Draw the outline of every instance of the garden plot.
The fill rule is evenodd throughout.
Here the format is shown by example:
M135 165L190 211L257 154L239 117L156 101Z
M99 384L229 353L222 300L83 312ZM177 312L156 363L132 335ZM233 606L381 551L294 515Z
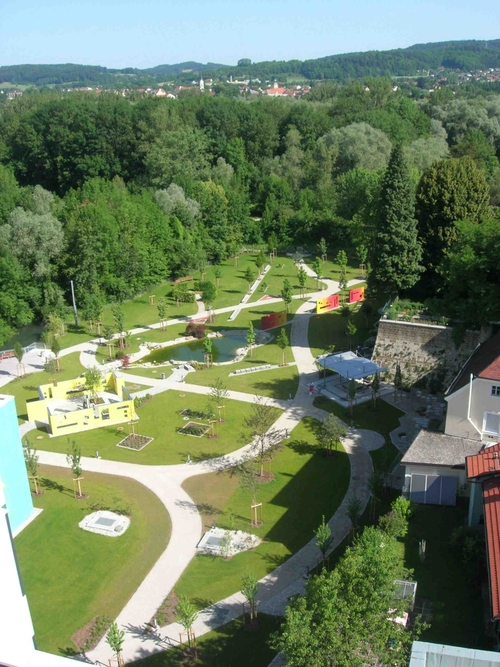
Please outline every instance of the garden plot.
M188 421L186 425L180 428L178 432L184 435L201 438L205 436L210 429L210 425L192 421Z
M145 448L149 443L153 441L152 437L145 436L137 434L130 434L115 445L118 447L139 451Z

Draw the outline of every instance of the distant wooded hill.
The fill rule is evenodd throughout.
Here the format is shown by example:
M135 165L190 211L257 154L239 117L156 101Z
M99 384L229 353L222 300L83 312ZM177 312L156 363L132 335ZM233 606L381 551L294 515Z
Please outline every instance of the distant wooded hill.
M163 65L141 70L133 68L109 69L105 67L69 64L55 65L21 65L0 67L0 81L16 84L41 86L58 84L118 86L127 85L133 86L153 84L167 78L179 81L191 79L202 73L206 76L218 77L223 76L265 78L282 77L288 75L299 75L311 80L331 79L342 82L369 76L394 76L415 75L423 70L434 70L440 67L465 71L500 67L500 39L487 41L468 40L414 45L408 48L385 51L372 51L334 55L312 60L268 61L240 66L229 66L212 63L187 62L171 65Z

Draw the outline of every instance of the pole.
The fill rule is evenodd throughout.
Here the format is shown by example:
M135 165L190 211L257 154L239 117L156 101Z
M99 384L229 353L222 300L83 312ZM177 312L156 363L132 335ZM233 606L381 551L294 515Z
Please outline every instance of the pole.
M71 287L72 299L74 314L75 321L75 325L76 329L79 329L78 313L77 310L75 299L74 289L73 280L70 281Z

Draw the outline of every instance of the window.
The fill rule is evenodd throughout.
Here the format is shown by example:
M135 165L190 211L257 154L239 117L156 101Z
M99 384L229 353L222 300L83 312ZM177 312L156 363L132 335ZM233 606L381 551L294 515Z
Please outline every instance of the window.
M484 412L483 425L483 432L490 433L496 435L500 434L500 414L491 412Z
M492 385L491 388L491 396L500 396L500 385Z

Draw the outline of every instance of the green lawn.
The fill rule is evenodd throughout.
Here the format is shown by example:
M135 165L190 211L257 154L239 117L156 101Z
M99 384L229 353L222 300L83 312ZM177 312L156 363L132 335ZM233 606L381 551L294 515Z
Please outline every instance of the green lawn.
M250 308L242 308L240 312L234 320L229 323L228 319L231 313L222 313L216 316L216 322L207 326L212 330L217 331L227 329L247 329L251 320L255 329L261 329L261 317L269 314L285 310L285 306L282 301L271 304L265 302L256 303ZM296 311L304 301L296 299L291 302L289 309L288 322L291 322ZM278 329L274 331L277 333Z
M155 439L142 450L138 451L117 447L116 444L127 435L129 428L125 422L122 426L124 431L119 432L116 426L104 427L70 436L79 444L83 456L94 456L97 449L101 458L152 465L185 463L189 453L193 461L211 458L231 452L247 443L241 440L241 435L245 430L243 423L244 418L250 414L253 404L236 401L227 401L225 413L226 423L217 424L218 437L213 439L207 436L200 438L178 433L177 429L187 424L179 412L185 408L206 412L208 401L206 396L169 390L155 396L137 411L140 419L135 432ZM47 450L66 454L68 449L68 436L48 438L46 432L42 441L36 441L39 449ZM29 434L28 439L34 442L34 437L42 432L35 431ZM280 412L277 408L275 414L279 416ZM207 423L202 420L193 420Z
M42 371L28 375L26 377L13 380L1 388L1 393L12 395L15 397L17 412L19 419L23 422L27 420L26 407L26 402L39 399L37 388L39 385L51 382L54 378L58 381L67 380L77 377L85 371L79 361L80 352L75 352L60 358L60 363L61 371L58 373L50 373Z
M348 424L352 422L355 427L376 431L384 436L386 442L382 448L370 452L375 467L385 459L392 461L398 456L399 452L390 439L389 433L400 425L399 418L405 413L392 405L378 398L375 411L371 401L355 407L352 419L349 410L324 397L321 396L314 399L314 406L334 414Z
M148 385L141 384L130 381L126 381L125 383L125 387L129 392L133 394L133 393L148 389L151 387Z
M252 270L256 280L258 273L255 263L256 254L243 254L238 257L238 266L234 266L234 259L231 258L224 261L219 265L222 271L222 276L220 280L220 285L217 291L217 296L211 305L216 309L237 305L248 291L248 283L244 276L249 266ZM209 281L216 284L212 266L207 266L205 271L204 280ZM199 271L195 271L193 275L198 280L202 279Z
M206 475L189 479L183 485L198 506L210 513L218 516L218 525L230 528L230 512L233 516L234 528L255 533L266 540L254 550L239 554L228 561L208 556L198 556L192 560L175 587L176 593L193 599L198 607L202 608L239 590L244 569L249 568L260 578L273 570L312 538L314 529L320 524L322 515L331 517L339 506L349 485L350 467L347 455L341 450L335 458L326 459L315 445L314 431L318 421L306 417L293 432L293 438L276 457L272 464L272 471L275 475L274 481L262 485L257 500L263 503L263 526L259 528L250 528L250 493L236 486L229 473ZM223 487L227 484L232 485L229 495Z
M268 646L270 635L279 629L281 619L263 614L259 614L259 630L246 631L240 618L220 627L196 640L199 656L198 660L189 660L184 654L182 649L178 648L171 649L134 662L134 667L183 667L188 665L192 667L261 667L267 667L277 653Z
M155 304L157 304L159 298L163 297L166 302L168 319L191 315L197 312L197 307L195 303L181 303L178 307L175 301L171 297L172 283L168 282L152 288L147 292L137 296L133 299L129 300L123 302L122 306L124 314L124 322L125 330L142 327L159 322L157 305L149 305L149 295L155 295ZM103 311L103 325L113 325L112 305L108 305Z
M456 507L446 507L418 505L414 517L410 520L408 533L402 546L404 552L405 566L414 569L413 579L418 582L417 597L429 600L433 603L433 611L430 628L423 633L421 639L425 641L475 648L492 649L493 642L485 636L484 605L481 594L481 586L476 577L476 562L472 572L466 569L458 547L450 543L451 535L456 528L465 525L467 513L465 504L460 504ZM418 544L421 539L426 539L426 558L422 563L418 554Z
M170 376L172 372L172 368L167 366L163 366L157 369L136 367L125 370L121 369L124 374L136 375L148 378L156 379L160 379L161 373L165 373L166 378ZM148 384L143 387L147 388Z
M351 319L358 330L350 342L346 332L347 318L342 316L339 309L311 317L309 324L308 340L313 356L315 357L331 350L333 344L336 352L344 351L363 343L371 334L374 323L379 317L378 313L368 316L359 310L360 304L354 304L351 308Z
M340 266L334 261L338 250L337 248L335 251L328 253L328 257L327 261L323 263L323 270L322 277L337 281L339 281L340 275ZM346 270L347 281L356 280L362 280L362 276L359 267L359 261L350 257ZM306 263L309 261L312 268L312 258L306 258Z
M133 480L114 476L84 472L83 490L89 497L81 502L74 499L70 470L40 466L44 495L35 499L35 505L43 509L43 513L14 540L24 587L26 591L34 624L38 648L55 653L71 653L76 648L71 641L72 635L98 615L116 617L167 546L170 533L170 520L165 508L158 498L144 486ZM83 531L77 525L89 511L93 502L112 509L124 509L131 514L131 526L122 536L113 539Z
M265 294L270 296L279 297L282 289L284 280L288 279L292 287L293 295L300 294L300 286L297 277L297 269L292 258L284 256L279 256L272 261L270 270L266 275L262 281L268 285L267 291L262 289L262 283L249 300L251 301L257 301ZM306 292L314 292L318 291L316 278L307 277Z

